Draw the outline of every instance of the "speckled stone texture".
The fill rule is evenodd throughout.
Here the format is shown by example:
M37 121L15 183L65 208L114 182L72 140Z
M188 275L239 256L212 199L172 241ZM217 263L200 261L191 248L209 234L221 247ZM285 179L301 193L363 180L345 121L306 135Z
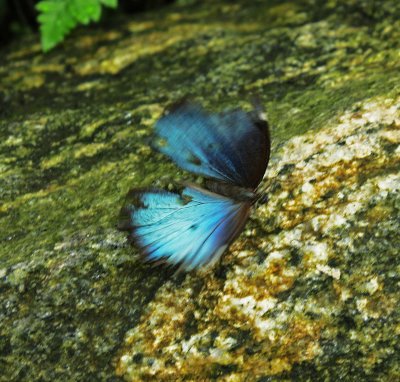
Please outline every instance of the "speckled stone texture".
M400 381L400 276L400 88L400 3L396 1L307 1L302 2L188 1L156 11L128 18L115 15L105 26L79 29L57 49L43 56L36 36L25 37L0 51L0 381ZM212 270L179 275L141 263L135 251L115 228L120 207L129 188L143 186L169 187L174 182L197 179L151 151L147 144L154 124L166 105L190 93L207 108L216 111L234 107L250 108L249 93L257 93L266 109L272 128L273 145L271 163L261 187L269 201L256 207L242 235Z
M288 140L272 161L266 179L269 202L257 209L242 239L236 243L217 269L201 278L197 275L190 275L178 286L172 281L164 284L148 307L139 324L129 332L126 338L126 349L119 361L117 372L128 375L128 380L172 380L178 374L182 380L221 380L225 381L262 380L272 375L281 375L295 380L326 376L338 380L343 377L351 379L357 375L366 380L396 380L399 375L399 348L398 273L400 238L398 234L400 210L400 99L381 99L360 104L332 121L318 133L306 134Z

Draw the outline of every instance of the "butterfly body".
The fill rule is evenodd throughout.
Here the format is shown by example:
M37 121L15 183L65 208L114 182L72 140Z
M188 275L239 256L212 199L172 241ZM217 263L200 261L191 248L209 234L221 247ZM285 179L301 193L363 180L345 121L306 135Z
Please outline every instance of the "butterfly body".
M263 176L268 163L270 147L268 123L257 115L238 110L217 114L206 113L199 105L183 102L173 108L157 122L155 129L156 133L155 148L169 157L184 169L207 178L205 189L189 184L179 194L156 189L141 189L130 191L127 205L123 208L120 228L128 231L130 239L140 248L148 260L158 262L166 262L187 271L214 263L242 231L250 213L251 207L258 198L256 190Z
M238 186L216 181L207 181L206 184L206 188L211 191L218 194L225 196L234 200L238 202L250 202L252 205L258 198L257 193L253 190L249 188L245 188Z

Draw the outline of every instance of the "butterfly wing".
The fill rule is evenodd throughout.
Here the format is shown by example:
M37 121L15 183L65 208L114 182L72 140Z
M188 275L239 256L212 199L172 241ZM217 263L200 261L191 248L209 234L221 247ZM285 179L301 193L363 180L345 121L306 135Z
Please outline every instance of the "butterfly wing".
M188 271L215 262L235 238L239 235L245 224L249 213L251 204L249 202L239 203L220 195L191 186L184 189L182 195L160 190L135 190L131 192L130 201L123 210L123 220L120 228L129 231L129 235L132 240L145 254L149 261L164 261L173 265L180 265L182 269Z
M161 152L168 156L184 169L197 174L246 188L255 189L262 179L268 163L270 152L270 142L268 126L267 122L255 113L250 114L240 110L235 110L219 114L210 114L204 111L199 105L186 102L181 102L165 115L156 123L155 130L158 137L153 145Z

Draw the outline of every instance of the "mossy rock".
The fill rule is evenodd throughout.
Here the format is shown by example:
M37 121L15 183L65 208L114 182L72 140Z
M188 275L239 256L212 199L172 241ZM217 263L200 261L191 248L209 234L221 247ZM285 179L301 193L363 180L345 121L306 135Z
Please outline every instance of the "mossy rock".
M275 381L292 380L399 380L398 282L399 264L399 96L400 70L399 66L400 10L398 1L344 1L266 2L207 2L186 2L131 18L115 17L106 31L94 28L77 30L62 46L47 54L42 54L37 36L28 36L3 49L0 58L0 201L0 370L0 381L171 380ZM256 208L243 234L210 272L175 276L170 270L144 265L116 227L120 208L130 187L161 186L194 178L150 150L148 143L152 127L166 105L190 94L208 109L249 108L252 94L257 94L265 106L272 129L273 145L271 164L261 188L269 195L269 202Z

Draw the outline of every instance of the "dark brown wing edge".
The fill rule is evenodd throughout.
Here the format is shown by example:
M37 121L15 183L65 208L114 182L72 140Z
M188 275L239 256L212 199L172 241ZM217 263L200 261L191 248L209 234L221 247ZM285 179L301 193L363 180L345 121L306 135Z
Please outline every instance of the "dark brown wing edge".
M257 176L252 182L253 190L256 190L263 178L267 169L270 157L271 146L271 142L270 127L260 99L257 97L253 97L252 102L254 110L250 114L252 120L258 130L261 134L261 142L265 143L261 150L264 155L262 159L258 163L258 167L256 171Z

